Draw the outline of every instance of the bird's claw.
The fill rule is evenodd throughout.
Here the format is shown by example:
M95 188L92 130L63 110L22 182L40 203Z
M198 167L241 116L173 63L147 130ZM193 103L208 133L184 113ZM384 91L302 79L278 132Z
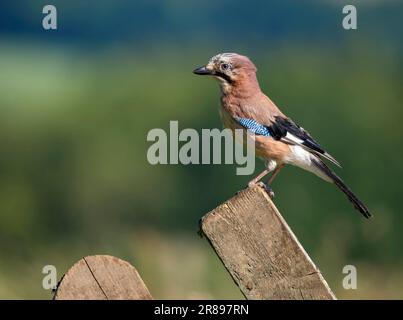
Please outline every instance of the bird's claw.
M273 198L274 200L275 194L274 192L269 185L264 183L265 182L258 182L257 185L264 189L272 200Z

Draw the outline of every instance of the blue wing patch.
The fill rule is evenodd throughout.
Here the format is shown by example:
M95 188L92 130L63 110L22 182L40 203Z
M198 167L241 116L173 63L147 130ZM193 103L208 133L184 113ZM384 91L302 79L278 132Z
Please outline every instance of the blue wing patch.
M260 124L254 120L253 119L241 118L236 117L235 119L239 122L238 123L248 130L257 135L268 136L270 136L270 132L268 128L265 126L261 124Z

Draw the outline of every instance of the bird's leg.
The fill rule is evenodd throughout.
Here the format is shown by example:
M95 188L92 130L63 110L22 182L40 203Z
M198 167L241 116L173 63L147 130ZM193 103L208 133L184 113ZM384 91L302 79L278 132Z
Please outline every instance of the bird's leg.
M256 177L248 183L248 187L250 187L258 183L263 177L272 172L272 173L266 184L262 182L259 183L266 191L272 199L273 199L275 195L273 190L272 190L270 186L276 176L281 170L284 166L284 164L280 164L280 165L275 166L275 168L271 167L267 168Z
M284 166L284 164L279 164L281 165L277 166L268 180L267 185L270 185L273 181L276 176L281 170Z
M248 183L248 187L252 187L252 186L257 184L259 181L260 180L265 176L271 172L273 170L268 169L268 168L261 172L261 173Z
M270 186L276 176L281 170L284 166L284 164L279 164L274 170L267 182L265 186L265 188L270 197L273 199L275 195L273 190L272 190Z
M268 174L273 171L273 168L267 168L256 177L248 183L248 187L252 187L252 186L257 184L261 186L269 195L272 199L274 197L274 193L272 189L267 185L263 182L259 182L262 178Z

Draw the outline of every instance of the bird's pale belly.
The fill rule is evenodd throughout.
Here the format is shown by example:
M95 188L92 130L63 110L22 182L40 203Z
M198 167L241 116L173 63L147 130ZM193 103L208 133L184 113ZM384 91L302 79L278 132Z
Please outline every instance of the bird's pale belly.
M289 145L279 141L274 140L273 138L264 136L254 135L255 145L255 153L257 157L263 158L269 160L275 160L278 162L284 162L284 160L290 153L290 149ZM222 110L221 113L221 117L225 128L228 128L232 130L237 129L242 129L246 132L248 131L241 126L226 112Z

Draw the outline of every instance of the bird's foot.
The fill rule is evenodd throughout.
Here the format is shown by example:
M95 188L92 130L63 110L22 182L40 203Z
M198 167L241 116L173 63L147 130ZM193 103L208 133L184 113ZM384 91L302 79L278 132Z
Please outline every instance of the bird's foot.
M275 195L274 191L273 190L269 185L270 184L266 184L262 182L261 181L262 186L272 200L274 199Z
M274 200L275 194L274 192L269 185L261 181L260 182L254 183L250 183L249 182L248 187L253 187L251 186L257 185L264 189L272 200L273 198Z

